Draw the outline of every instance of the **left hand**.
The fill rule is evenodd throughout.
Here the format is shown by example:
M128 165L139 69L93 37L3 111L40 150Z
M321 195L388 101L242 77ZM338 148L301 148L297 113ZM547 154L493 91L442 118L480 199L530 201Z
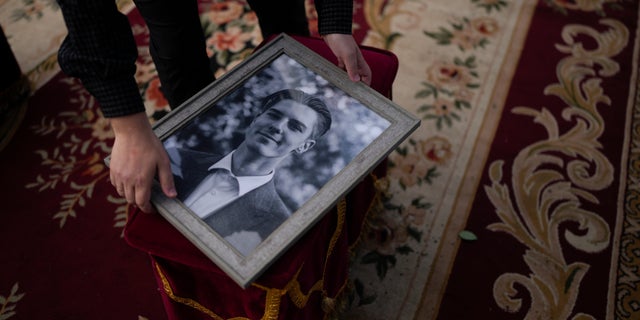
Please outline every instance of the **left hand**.
M125 197L128 203L137 205L141 210L148 213L154 211L150 202L151 190L153 178L157 173L162 189L166 196L173 198L177 195L175 188L168 155L162 143L154 133L144 111L130 115L110 118L111 124L115 135L115 139L111 153L110 168L110 180L120 196Z
M348 34L328 34L323 36L324 40L337 58L339 67L346 70L351 80L356 81L361 81L370 86L371 80L371 69L364 59L359 47L352 35Z

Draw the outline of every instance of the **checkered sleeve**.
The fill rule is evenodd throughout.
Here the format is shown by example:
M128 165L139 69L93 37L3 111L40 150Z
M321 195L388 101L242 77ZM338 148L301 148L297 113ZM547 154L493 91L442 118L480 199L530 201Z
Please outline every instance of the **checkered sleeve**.
M136 70L137 48L127 17L119 12L113 0L58 0L67 27L68 33L61 46L58 53L58 61L62 70L68 75L80 79L85 87L97 100L105 117L117 117L144 111L144 107L134 75Z
M353 0L316 0L314 1L318 15L318 29L320 34L323 35L336 33L341 34L352 34L353 6Z

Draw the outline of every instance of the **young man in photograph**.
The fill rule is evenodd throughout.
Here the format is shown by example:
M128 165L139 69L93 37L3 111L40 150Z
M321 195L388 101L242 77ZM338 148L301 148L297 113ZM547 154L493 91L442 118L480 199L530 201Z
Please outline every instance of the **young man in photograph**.
M244 255L248 254L284 221L290 216L291 212L276 191L273 178L278 165L293 153L304 153L315 145L317 139L327 132L331 124L331 115L324 102L320 99L298 90L287 89L271 94L263 100L261 113L255 117L247 129L244 140L228 155L217 155L194 151L172 148L167 150L170 157L179 199L196 214Z

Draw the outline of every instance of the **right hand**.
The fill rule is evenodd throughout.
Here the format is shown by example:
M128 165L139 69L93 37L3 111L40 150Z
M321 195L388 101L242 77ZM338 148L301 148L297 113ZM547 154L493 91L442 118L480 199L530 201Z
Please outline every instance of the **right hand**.
M150 203L151 189L153 179L157 173L164 194L171 198L177 196L171 171L169 158L162 143L154 133L145 113L138 113L121 117L111 118L111 124L115 134L115 138L110 161L110 180L120 196L125 197L129 204L137 205L143 212L153 212L153 208Z
M338 67L346 70L349 76L352 81L361 81L368 85L371 85L371 80L372 72L361 51L357 43L351 34L328 34L323 36L323 38L338 60Z

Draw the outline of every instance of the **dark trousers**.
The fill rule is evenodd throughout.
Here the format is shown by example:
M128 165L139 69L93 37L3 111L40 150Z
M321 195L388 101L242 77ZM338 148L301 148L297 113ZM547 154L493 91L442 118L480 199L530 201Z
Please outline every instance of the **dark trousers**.
M21 77L22 73L5 35L1 27L0 29L0 70L2 70L0 73L0 92L2 92L6 89L17 82Z
M150 31L150 52L158 72L163 92L171 107L175 108L214 80L214 76L209 67L209 62L206 52L205 40L198 13L197 1L191 0L134 0Z
M272 35L283 33L305 36L309 35L308 23L304 4L305 0L248 0L250 7L257 14L263 38L266 39Z
M199 17L197 1L191 0L134 0L135 4L145 21L150 31L150 52L159 75L163 92L171 107L175 108L202 89L215 79L206 52L205 38ZM304 0L252 0L248 2L257 15L264 39L271 35L283 32L291 34L304 35L309 34L304 5Z

